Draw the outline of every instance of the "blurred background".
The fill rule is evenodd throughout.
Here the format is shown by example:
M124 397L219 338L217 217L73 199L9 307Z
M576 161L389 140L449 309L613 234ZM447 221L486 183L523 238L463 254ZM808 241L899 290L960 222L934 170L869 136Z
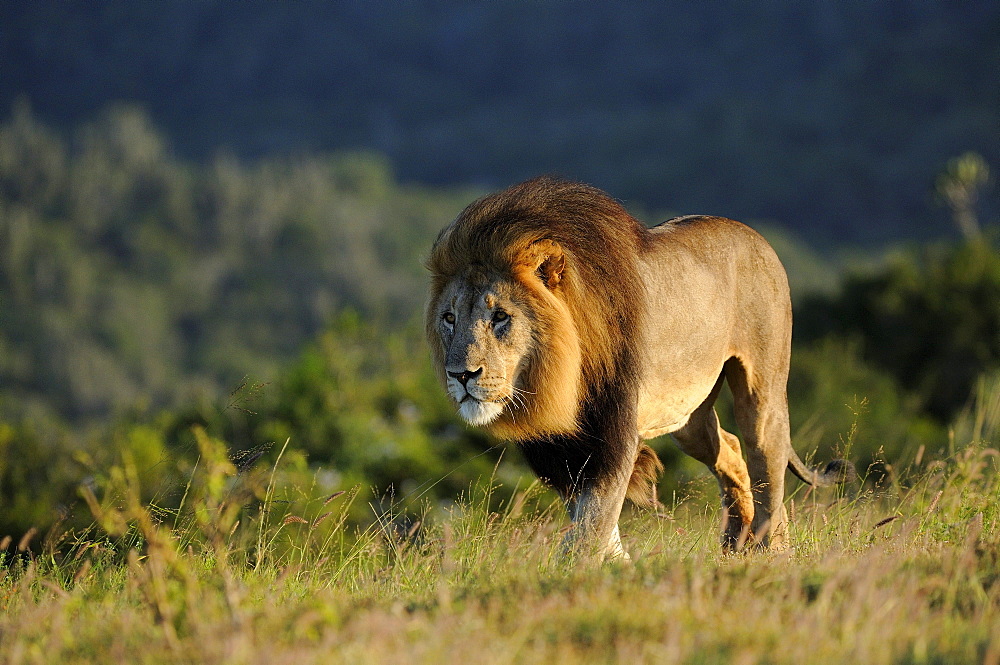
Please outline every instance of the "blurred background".
M1000 259L996 251L1000 149L1000 4L990 1L622 3L540 2L11 2L0 6L0 533L88 519L76 496L80 483L100 484L111 466L127 458L141 473L152 500L175 506L198 455L191 426L202 425L247 463L272 461L287 439L286 474L321 492L358 486L364 498L447 500L482 478L527 483L516 450L504 453L480 433L463 428L434 379L418 327L427 278L421 264L437 232L474 198L533 175L553 173L599 185L649 225L676 214L717 214L746 221L771 239L791 275L797 320L790 393L796 447L806 455L846 454L882 479L924 451L949 451L959 431L988 441L1000 358ZM656 446L669 466L664 497L702 469L687 464L665 439ZM372 511L359 500L357 520Z

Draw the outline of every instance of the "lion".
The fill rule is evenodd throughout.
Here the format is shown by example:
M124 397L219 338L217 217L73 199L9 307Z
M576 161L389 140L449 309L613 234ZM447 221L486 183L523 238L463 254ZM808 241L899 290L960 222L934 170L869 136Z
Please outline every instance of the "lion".
M663 464L643 440L669 433L684 452L705 464L717 478L722 497L723 547L727 552L749 544L777 549L787 545L787 516L783 503L785 469L813 486L846 481L854 467L836 459L821 471L808 468L791 447L786 389L791 347L792 313L786 273L769 243L739 221L707 216L680 216L648 229L608 195L592 186L541 176L472 202L436 239L427 262L432 278L425 324L437 371L463 420L517 444L534 473L563 497L573 525L567 540L573 552L587 548L600 559L626 558L617 525L625 498L644 508L657 506L656 485ZM721 428L713 405L725 380L733 393L735 416L747 450L744 461L739 438Z

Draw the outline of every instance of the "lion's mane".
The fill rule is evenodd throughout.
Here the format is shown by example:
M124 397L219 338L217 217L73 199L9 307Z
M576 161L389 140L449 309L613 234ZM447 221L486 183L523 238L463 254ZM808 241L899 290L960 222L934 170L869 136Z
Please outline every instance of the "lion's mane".
M471 203L438 237L427 264L433 278L428 312L434 311L445 285L457 277L474 283L488 274L500 274L522 285L529 295L534 337L533 351L520 377L528 402L513 418L506 410L490 428L496 435L521 442L527 459L536 472L567 497L583 475L598 477L603 470L633 468L628 498L645 505L655 501L651 488L661 467L653 451L642 444L635 460L622 460L623 455L636 453L616 449L606 441L620 441L624 438L597 436L608 410L629 402L619 397L638 391L644 289L637 260L647 236L645 228L616 201L593 187L542 176ZM427 332L439 371L444 373L444 360L433 317L427 316ZM558 264L558 280L546 280L546 271ZM618 417L610 420L623 423L636 421Z

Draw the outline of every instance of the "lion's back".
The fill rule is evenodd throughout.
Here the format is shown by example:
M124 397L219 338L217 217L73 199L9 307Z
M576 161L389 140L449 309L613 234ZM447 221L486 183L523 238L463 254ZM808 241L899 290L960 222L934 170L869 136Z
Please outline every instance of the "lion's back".
M726 361L733 356L756 357L763 363L781 363L790 342L791 310L787 279L777 255L761 235L739 222L719 217L691 216L674 219L652 228L640 264L646 291L643 343L645 351L641 429L662 433L683 424L692 410L700 404L715 384Z
M727 218L701 215L689 215L668 220L650 229L650 239L645 250L646 280L664 280L687 283L683 271L691 271L715 277L708 283L690 282L687 287L696 291L709 288L722 289L734 297L742 296L766 300L783 308L789 299L787 278L782 264L771 246L758 232L739 222Z

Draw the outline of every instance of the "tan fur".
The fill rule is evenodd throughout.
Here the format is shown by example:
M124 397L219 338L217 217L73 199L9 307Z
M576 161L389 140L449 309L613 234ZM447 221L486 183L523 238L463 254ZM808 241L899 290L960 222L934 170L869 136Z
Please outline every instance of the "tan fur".
M645 444L640 444L637 457L631 474L625 497L639 507L648 508L655 508L660 505L657 497L656 486L658 480L663 471L663 465L653 449Z
M791 341L791 311L786 276L773 251L759 235L736 221L703 217L679 218L648 230L598 189L541 177L474 202L439 236L428 261L433 283L426 314L426 330L440 375L468 421L520 443L532 468L563 495L577 528L574 539L596 542L605 556L624 556L616 524L624 498L646 507L657 506L655 484L663 466L651 448L639 440L671 432L682 450L708 465L719 481L724 513L724 546L730 548L748 541L782 547L786 532L783 487L786 466L808 482L826 481L824 475L805 469L790 446L785 390ZM738 438L719 427L713 406L724 379L733 391L737 421L749 450L747 465Z

